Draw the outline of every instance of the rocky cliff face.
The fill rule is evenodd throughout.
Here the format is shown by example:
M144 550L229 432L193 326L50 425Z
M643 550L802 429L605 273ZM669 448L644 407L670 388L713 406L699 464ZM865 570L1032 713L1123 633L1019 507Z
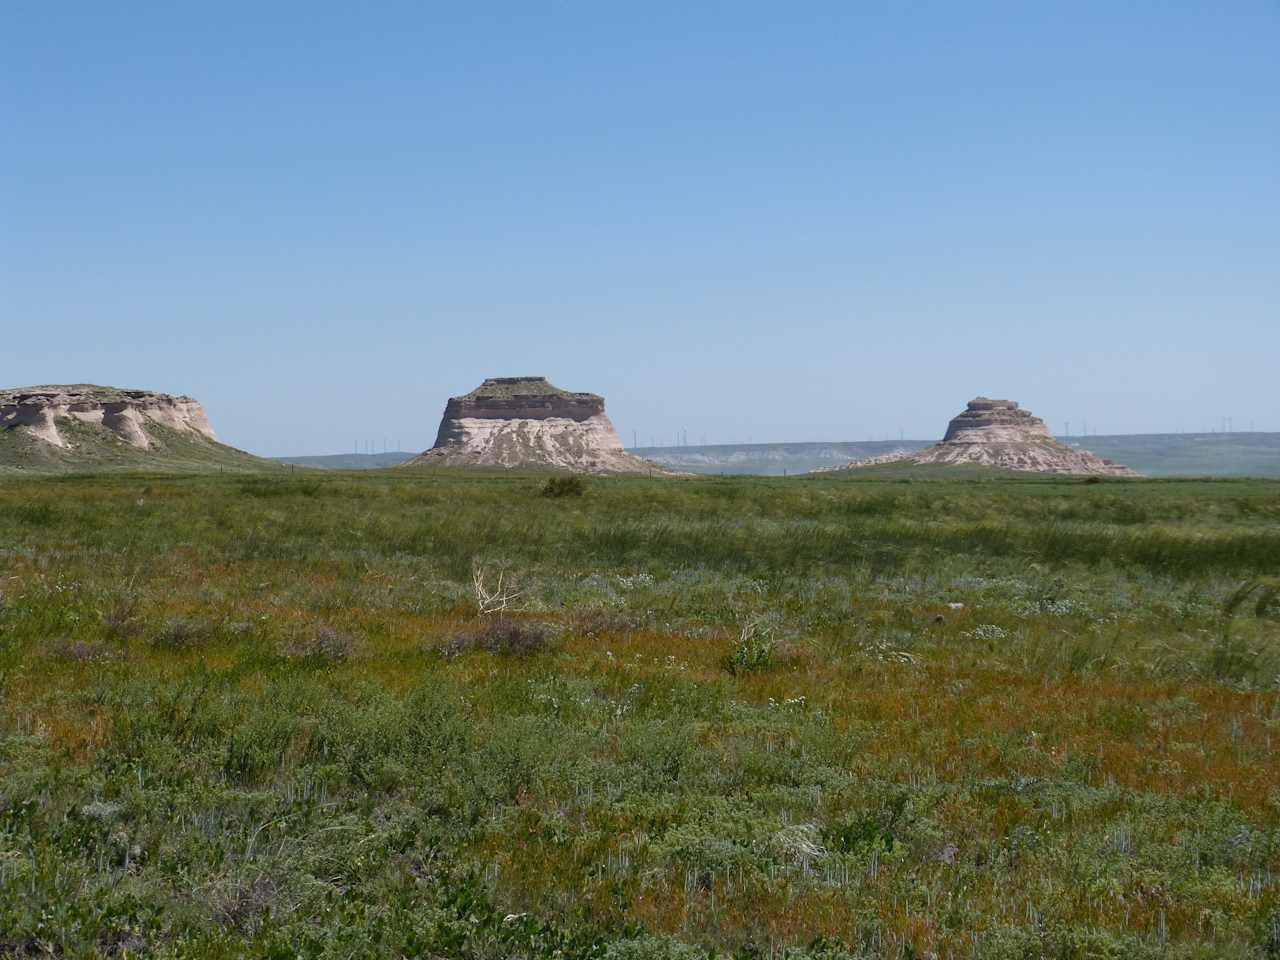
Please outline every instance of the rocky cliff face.
M481 386L467 394L448 400L434 447L409 461L407 465L475 466L549 468L595 473L619 473L662 472L662 468L626 452L606 413L603 397L588 393L576 393L557 388L541 377L487 378Z
M154 442L148 426L158 424L180 433L196 435L212 441L217 439L200 404L191 398L136 390L125 390L89 385L68 385L21 388L0 391L0 429L20 429L43 443L62 449L72 448L76 441L67 435L67 424L81 423L101 427L132 448L149 450Z
M968 403L966 409L951 420L943 440L923 450L852 461L846 466L853 468L889 463L974 465L1011 470L1052 474L1130 477L1139 475L1129 468L1099 457L1088 451L1066 446L1053 438L1044 422L1012 401L978 397Z
M441 448L477 437L493 435L503 424L518 421L567 421L578 424L589 424L596 429L582 432L597 434L594 442L608 448L621 448L621 443L604 413L604 399L598 395L565 391L555 387L542 377L487 378L482 385L469 393L448 400L434 448ZM552 424L549 431L555 433L557 425Z
M990 444L1052 441L1052 437L1044 422L1019 406L1015 401L978 397L968 403L966 409L951 420L942 443L977 443Z

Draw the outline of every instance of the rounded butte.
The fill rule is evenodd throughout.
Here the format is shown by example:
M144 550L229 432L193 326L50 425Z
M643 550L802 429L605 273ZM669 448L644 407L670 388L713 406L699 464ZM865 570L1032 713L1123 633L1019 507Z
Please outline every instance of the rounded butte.
M1054 438L1043 421L1011 400L977 397L968 403L965 410L951 420L942 441L920 451L895 453L853 461L838 469L852 469L889 463L932 465L968 465L1035 473L1089 476L1134 477L1140 476L1130 468L1081 449L1065 445Z

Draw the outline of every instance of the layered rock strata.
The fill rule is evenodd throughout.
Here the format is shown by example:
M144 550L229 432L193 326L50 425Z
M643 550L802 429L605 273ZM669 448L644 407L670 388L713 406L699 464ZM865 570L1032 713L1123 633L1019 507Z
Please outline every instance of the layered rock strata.
M1067 446L1054 439L1044 422L1012 401L978 397L968 403L966 409L951 420L942 441L923 450L851 461L844 469L891 463L973 465L1009 470L1051 474L1127 477L1139 476L1134 470L1084 450Z
M515 468L550 468L604 474L662 472L663 468L627 452L605 412L604 398L594 394L566 391L552 385L543 377L487 378L476 390L448 400L434 446L405 465L469 466Z
M71 449L76 441L66 435L66 424L76 422L98 426L132 448L150 450L155 440L147 428L154 424L216 442L216 437L200 404L192 398L137 390L125 390L89 385L67 385L20 388L0 391L0 429L20 429L43 443L62 449Z

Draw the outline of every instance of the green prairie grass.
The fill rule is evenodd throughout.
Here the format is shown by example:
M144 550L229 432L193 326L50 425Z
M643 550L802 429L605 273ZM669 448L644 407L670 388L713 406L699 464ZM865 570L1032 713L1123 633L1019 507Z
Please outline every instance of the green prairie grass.
M545 476L392 472L356 475L109 476L6 480L0 487L0 955L211 957L885 957L1263 957L1280 955L1280 699L1280 625L1270 585L1280 568L1280 483L985 480L585 479L581 496L544 497ZM511 597L496 613L477 603L476 574Z

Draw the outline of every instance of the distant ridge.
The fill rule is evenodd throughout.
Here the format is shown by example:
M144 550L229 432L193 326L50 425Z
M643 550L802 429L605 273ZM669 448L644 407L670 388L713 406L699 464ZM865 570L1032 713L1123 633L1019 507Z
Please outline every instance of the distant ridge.
M1056 437L1061 444L1086 448L1103 457L1124 463L1148 477L1243 477L1280 478L1280 432L1240 432L1236 433L1161 433ZM901 441L827 441L639 447L631 451L672 469L705 474L794 475L899 450L920 450L930 445L930 441L906 439Z
M276 457L272 459L280 463L320 469L337 470L363 470L388 468L397 466L413 458L416 455L410 452L395 451L370 454L350 453L326 455L296 456Z
M1098 455L1126 463L1144 475L1155 477L1239 477L1280 478L1280 432L1196 433L1068 436L1058 438L1069 446L1086 446Z

